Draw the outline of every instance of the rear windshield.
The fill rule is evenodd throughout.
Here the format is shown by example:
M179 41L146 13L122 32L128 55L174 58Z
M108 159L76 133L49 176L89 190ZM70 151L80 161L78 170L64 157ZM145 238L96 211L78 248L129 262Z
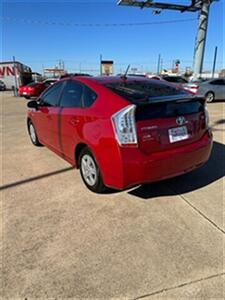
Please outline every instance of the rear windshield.
M127 100L133 103L134 103L151 100L152 98L159 97L184 95L188 95L188 93L177 88L164 84L160 83L156 83L144 81L130 81L126 82L121 82L107 83L104 85L115 93L123 97Z
M137 105L136 112L136 119L139 120L155 119L160 118L164 118L175 117L181 115L186 115L198 113L204 111L204 99L200 99L202 100L195 100L187 102L170 102L154 103L146 105L138 106Z

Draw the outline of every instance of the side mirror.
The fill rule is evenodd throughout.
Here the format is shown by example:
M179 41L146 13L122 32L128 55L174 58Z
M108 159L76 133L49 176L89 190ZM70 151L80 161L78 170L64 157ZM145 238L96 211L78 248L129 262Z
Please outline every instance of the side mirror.
M27 103L27 107L30 108L35 108L33 109L38 110L39 106L37 102L38 101L32 100L34 101L30 101Z

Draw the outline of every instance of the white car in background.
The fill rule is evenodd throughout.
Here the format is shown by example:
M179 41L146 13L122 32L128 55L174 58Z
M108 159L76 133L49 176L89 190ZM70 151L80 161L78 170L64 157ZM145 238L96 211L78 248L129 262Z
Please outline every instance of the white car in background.
M43 82L49 85L51 85L60 80L58 79L60 78L47 78L49 79L45 79Z

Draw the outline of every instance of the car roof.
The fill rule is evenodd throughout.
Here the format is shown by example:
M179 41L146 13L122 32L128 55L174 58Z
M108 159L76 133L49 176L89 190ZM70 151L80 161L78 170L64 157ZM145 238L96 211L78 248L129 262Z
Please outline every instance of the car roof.
M135 82L145 83L153 83L151 84L162 86L162 85L167 86L169 86L173 88L180 88L175 86L172 82L144 77L136 76L138 77L133 76L129 76L125 77L121 76L98 76L94 77L86 76L71 76L73 77L64 78L60 80L67 80L69 79L76 80L84 84L92 83L95 84L102 85L102 86L113 83Z
M124 82L124 81L128 82L132 82L136 81L141 82L151 82L151 81L155 83L161 84L163 83L164 85L164 81L160 81L155 79L147 78L149 77L135 76L126 76L128 77L120 76L98 76L94 77L78 76L74 76L73 79L77 79L81 81L85 80L86 81L93 82L101 84L106 84L120 82ZM166 84L168 84L167 82Z

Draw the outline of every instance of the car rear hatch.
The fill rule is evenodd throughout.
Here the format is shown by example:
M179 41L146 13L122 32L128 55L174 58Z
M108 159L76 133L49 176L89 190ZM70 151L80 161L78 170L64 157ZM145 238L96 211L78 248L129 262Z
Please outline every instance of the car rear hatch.
M147 80L126 80L114 83L106 84L106 86L119 96L121 96L136 106L135 115L138 145L138 146L143 152L148 153L163 151L192 143L200 139L204 134L206 130L207 124L205 109L205 99L197 97L185 91L163 82L157 82L149 79Z
M156 99L147 104L137 105L136 112L136 123L138 140L138 144L141 150L147 153L162 151L185 145L197 141L202 137L206 130L205 110L204 107L205 100L203 98L173 97L165 98L159 101Z

